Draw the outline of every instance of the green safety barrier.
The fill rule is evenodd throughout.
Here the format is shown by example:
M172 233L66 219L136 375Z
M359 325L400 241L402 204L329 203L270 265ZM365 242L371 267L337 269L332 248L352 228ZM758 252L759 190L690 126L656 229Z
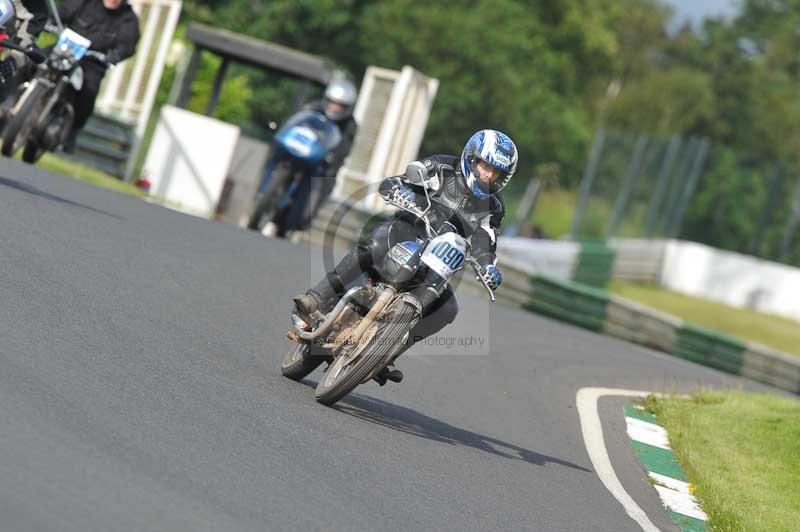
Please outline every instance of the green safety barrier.
M595 331L602 331L606 319L606 312L609 301L608 295L603 291L590 287L542 276L532 276L531 281L533 294L526 308L532 311Z
M700 327L688 324L684 324L677 332L677 336L673 354L679 357L736 375L741 375L743 360L743 354L746 348L745 343L727 335Z
M604 290L572 282L559 280L542 276L532 276L531 281L532 291L531 300L524 306L528 310L591 330L600 332L604 331L610 297ZM741 375L746 344L739 340L720 333L689 324L683 324L676 332L675 343L671 351L675 356L736 375Z

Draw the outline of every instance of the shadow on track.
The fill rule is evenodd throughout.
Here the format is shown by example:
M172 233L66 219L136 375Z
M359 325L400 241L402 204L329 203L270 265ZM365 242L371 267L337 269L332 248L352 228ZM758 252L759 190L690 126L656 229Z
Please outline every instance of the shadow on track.
M393 404L372 397L356 394L347 396L331 408L342 413L392 429L416 436L443 443L466 446L504 458L521 461L540 466L544 466L548 463L556 464L582 471L591 472L590 470L568 461L545 455L496 439L453 426L409 408ZM301 383L311 387L316 387L316 382L304 379Z
M6 178L0 176L0 186L11 188L16 190L53 201L84 209L100 214L121 220L125 220L118 215L76 202L45 192L35 187Z

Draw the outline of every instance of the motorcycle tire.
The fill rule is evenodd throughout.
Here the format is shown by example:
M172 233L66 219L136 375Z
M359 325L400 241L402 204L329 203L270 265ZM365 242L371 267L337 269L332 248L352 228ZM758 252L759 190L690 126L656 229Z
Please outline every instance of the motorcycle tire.
M373 325L377 330L372 338L365 346L361 347L362 352L358 354L358 360L348 366L344 366L345 357L341 356L337 357L329 367L318 384L315 391L315 398L319 403L330 406L343 398L377 370L381 369L392 360L393 356L401 345L400 339L405 338L417 321L417 310L413 306L399 298L392 306L390 317L385 320L376 321ZM369 334L369 328L365 334Z
M28 137L34 125L39 119L38 115L45 96L49 88L37 82L17 112L9 118L3 133L3 142L0 151L4 156L11 157L28 141Z
M23 152L22 159L24 162L32 164L36 163L46 151L44 147L40 146L39 143L33 140L29 140L25 145Z
M247 228L253 230L260 231L266 224L270 222L275 213L275 209L289 182L291 176L290 172L291 168L287 165L278 165L273 172L269 182L261 198L251 216L248 222Z
M311 373L325 361L326 357L318 352L311 346L307 344L295 344L285 356L281 363L281 371L284 376L295 381L299 381Z

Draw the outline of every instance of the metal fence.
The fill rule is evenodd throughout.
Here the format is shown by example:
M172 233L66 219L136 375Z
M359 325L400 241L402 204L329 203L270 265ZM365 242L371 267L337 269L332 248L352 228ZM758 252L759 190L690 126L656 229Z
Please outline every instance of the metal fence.
M690 201L694 193L708 153L709 143L707 139L696 137L678 137L666 138L610 132L599 130L594 140L579 191L570 236L576 239L606 239L613 236L638 237L676 237Z
M797 172L798 164L738 154L721 145L712 145L707 138L686 136L661 137L611 132L600 129L595 136L578 193L577 202L570 233L571 238L579 240L606 240L611 237L652 238L686 238L721 248L788 263L800 264L800 176Z

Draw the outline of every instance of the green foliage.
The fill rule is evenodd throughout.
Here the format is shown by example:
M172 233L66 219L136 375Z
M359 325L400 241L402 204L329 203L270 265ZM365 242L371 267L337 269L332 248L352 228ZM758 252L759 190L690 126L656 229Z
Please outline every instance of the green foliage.
M777 201L770 205L770 171L780 160L788 177L800 170L796 155L800 150L800 40L800 0L743 0L741 14L730 21L708 20L699 33L686 28L670 36L665 29L672 13L661 0L549 0L531 3L518 0L464 0L420 2L409 0L250 0L246 2L186 0L183 20L202 22L318 55L349 72L357 82L370 64L397 70L408 64L441 81L421 151L457 153L473 131L489 127L504 130L516 140L521 152L518 195L538 164L552 162L560 167L560 187L573 190L580 179L593 133L600 124L610 131L666 137L676 135L708 137L713 148L679 236L721 247L777 258L792 193L786 180ZM248 135L264 137L266 122L281 122L297 107L300 84L294 80L234 65L229 72L216 117L240 124ZM614 207L612 187L621 177L599 182L609 189L602 194L607 204L593 206L585 216L592 235L602 236ZM189 107L204 112L218 63L213 57L204 57ZM617 234L641 235L647 199L636 197ZM158 101L164 102L175 71L168 70ZM792 260L800 262L800 246L794 245ZM607 162L624 170L626 160ZM559 232L564 223L559 221L552 230ZM318 87L307 98L321 95Z
M585 93L612 68L613 56L619 45L612 27L612 17L621 12L611 0L588 4L578 0L537 3L533 6L514 0L467 2L413 2L409 0L390 0L379 3L354 0L254 1L245 3L187 2L188 17L326 57L359 78L370 64L396 69L408 64L442 81L423 144L422 151L458 153L471 132L488 126L506 131L517 141L522 156L519 174L527 179L538 162L558 161L564 169L564 182L571 185L577 180L593 126L591 100ZM252 92L249 118L257 123L283 116L292 109L293 84L250 74Z
M248 78L241 74L228 74L226 78L220 95L214 117L224 121L239 124L250 120L250 109L248 103L252 95ZM189 102L187 106L189 110L199 113L204 113L211 97L215 76L221 64L221 58L208 54L204 54L195 80L193 84Z
M696 70L680 67L666 70L649 72L645 77L633 81L625 87L609 112L609 121L616 128L628 131L646 131L652 134L665 135L692 131L696 124L710 121L713 117L715 104L712 81L708 74Z

